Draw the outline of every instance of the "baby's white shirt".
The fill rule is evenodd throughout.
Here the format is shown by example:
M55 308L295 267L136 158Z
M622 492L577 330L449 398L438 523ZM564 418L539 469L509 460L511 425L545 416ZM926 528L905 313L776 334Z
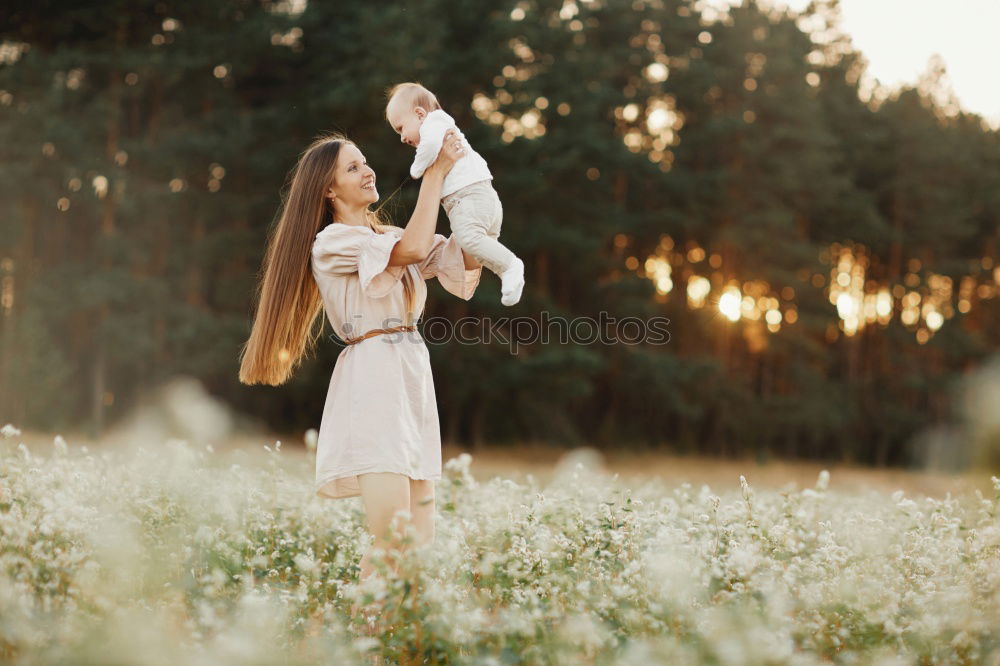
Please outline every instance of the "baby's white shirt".
M452 128L456 129L465 149L465 155L457 160L445 178L441 194L442 198L470 184L492 179L492 175L486 162L479 153L474 150L457 127L453 118L443 110L438 109L430 112L425 118L420 127L419 132L420 139L413 162L410 168L410 175L414 178L421 178L425 171L436 159L441 148L445 132Z

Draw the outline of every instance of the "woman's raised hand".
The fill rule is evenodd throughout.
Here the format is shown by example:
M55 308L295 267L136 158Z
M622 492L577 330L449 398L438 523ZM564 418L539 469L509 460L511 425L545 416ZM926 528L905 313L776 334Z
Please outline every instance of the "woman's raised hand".
M457 129L452 128L445 133L441 149L436 159L428 169L438 172L442 175L447 174L453 166L465 153L462 145L460 136Z

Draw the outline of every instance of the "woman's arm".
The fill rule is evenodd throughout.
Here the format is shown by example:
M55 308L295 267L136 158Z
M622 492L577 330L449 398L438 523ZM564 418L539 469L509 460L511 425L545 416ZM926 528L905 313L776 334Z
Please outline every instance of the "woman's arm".
M428 254L432 248L444 178L460 156L461 152L455 130L449 130L436 160L424 173L419 192L416 206L403 232L401 240L395 245L389 259L388 265L406 265L422 261Z

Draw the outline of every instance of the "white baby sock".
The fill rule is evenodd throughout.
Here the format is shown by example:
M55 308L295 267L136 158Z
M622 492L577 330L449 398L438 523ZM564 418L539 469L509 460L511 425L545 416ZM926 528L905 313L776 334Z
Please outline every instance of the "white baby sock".
M508 306L514 305L520 300L521 294L524 284L524 264L520 259L515 257L510 266L502 273L501 278L502 284L501 288L502 296L501 301L503 305Z

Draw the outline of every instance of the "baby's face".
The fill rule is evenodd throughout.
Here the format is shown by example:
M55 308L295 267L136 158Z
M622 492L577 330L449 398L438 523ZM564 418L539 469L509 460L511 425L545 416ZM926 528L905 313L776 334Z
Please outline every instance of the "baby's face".
M422 123L427 114L423 108L418 106L407 108L402 104L392 104L397 100L392 100L387 109L387 120L394 131L399 135L402 142L415 148L419 143L419 130Z

